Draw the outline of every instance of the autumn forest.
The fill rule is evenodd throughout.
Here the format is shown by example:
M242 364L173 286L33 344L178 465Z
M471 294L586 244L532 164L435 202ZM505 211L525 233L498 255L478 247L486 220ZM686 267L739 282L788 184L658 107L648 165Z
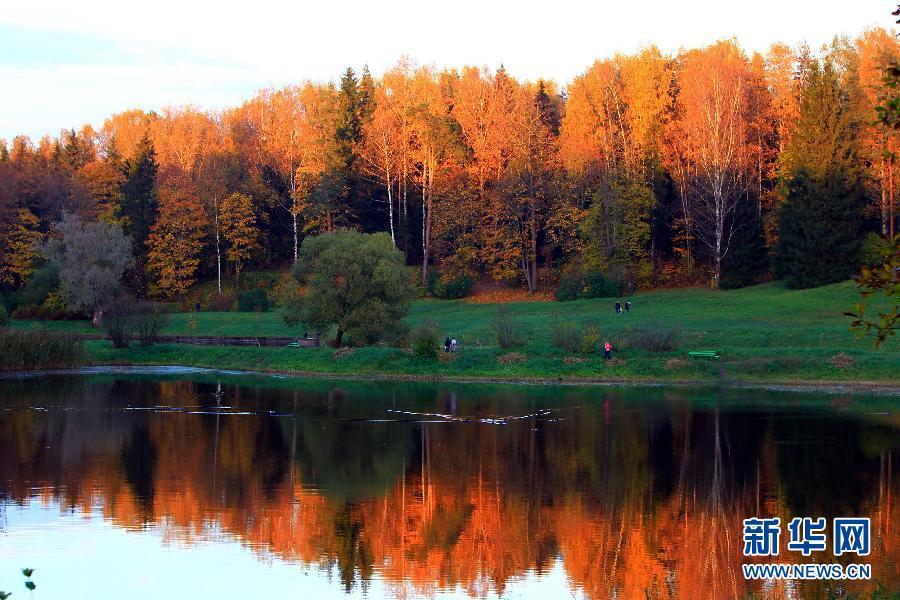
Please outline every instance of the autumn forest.
M565 86L550 80L518 81L505 70L470 66L441 70L404 58L380 77L349 67L336 84L311 82L261 91L240 106L215 113L188 105L149 112L137 108L109 116L99 128L85 125L34 141L22 136L0 143L0 281L7 291L24 285L39 264L37 248L65 213L121 225L132 241L135 260L126 282L135 295L176 299L199 280L231 281L244 270L291 264L305 236L342 228L389 233L419 280L467 276L533 291L553 289L566 272L598 272L632 290L694 284L735 287L784 276L801 257L778 246L796 227L791 222L825 219L819 284L848 278L858 266L859 248L868 233L892 238L896 224L894 191L896 130L878 124L878 108L892 92L884 70L900 57L897 39L887 30L874 29L819 49L774 44L764 53L746 54L735 39L668 55L652 47L599 60ZM785 215L784 205L803 195L815 199L812 214Z

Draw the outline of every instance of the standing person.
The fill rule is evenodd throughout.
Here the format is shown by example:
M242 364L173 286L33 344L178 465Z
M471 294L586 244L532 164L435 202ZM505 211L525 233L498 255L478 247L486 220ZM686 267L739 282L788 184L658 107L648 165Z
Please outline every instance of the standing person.
M626 301L624 305L625 310L626 312L630 312L631 305L630 301Z
M455 353L456 351L457 346L457 342L456 338L452 338L450 345L450 348L451 352Z
M617 314L622 312L622 309L621 304L618 300L615 304L615 311Z
M607 340L604 345L604 349L605 357L606 360L611 360L612 358L612 348L611 343Z
M451 349L451 341L449 337L448 336L445 340L444 347L445 353L449 353Z

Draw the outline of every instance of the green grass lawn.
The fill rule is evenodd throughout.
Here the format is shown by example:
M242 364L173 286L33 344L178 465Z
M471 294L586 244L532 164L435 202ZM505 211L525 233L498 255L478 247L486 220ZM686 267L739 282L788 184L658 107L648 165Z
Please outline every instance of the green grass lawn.
M358 348L335 355L332 349L245 348L162 345L115 350L106 341L88 342L88 353L96 363L141 364L176 364L213 367L363 375L382 374L471 377L666 380L712 380L722 375L740 381L900 381L900 349L895 338L877 350L871 339L860 339L848 331L849 319L843 315L858 299L853 282L806 290L789 290L777 283L730 291L691 289L647 292L631 297L632 312L618 315L613 312L613 299L507 304L526 332L526 345L512 350L498 349L492 327L498 305L429 300L415 302L406 322L411 326L430 319L460 341L460 350L449 362L422 360L401 349L380 347ZM197 313L195 327L190 327L190 313L174 314L164 332L173 334L270 336L299 334L283 324L277 312L261 313ZM570 354L552 345L554 325L562 320L595 325L603 338L612 340L617 361L610 365L599 355ZM656 352L620 347L628 327L680 328L677 351ZM15 322L13 326L54 328L86 332L92 330L86 322ZM686 360L688 350L713 349L722 351L721 361ZM511 351L522 352L526 361L503 365L497 358ZM829 359L840 352L850 355L853 363L836 366Z

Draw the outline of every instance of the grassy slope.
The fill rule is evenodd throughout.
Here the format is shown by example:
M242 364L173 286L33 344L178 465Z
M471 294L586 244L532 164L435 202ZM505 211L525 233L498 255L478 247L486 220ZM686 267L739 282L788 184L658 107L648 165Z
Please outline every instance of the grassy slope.
M565 303L539 302L508 305L527 330L528 343L518 350L528 356L527 362L502 366L496 358L507 352L496 347L490 324L498 307L457 301L416 301L407 320L411 326L428 319L439 322L446 332L461 341L461 351L449 362L428 362L392 348L361 348L335 359L331 349L231 348L164 345L115 351L105 342L89 342L89 353L99 363L178 364L216 367L352 374L392 374L508 377L689 380L717 378L722 366L728 377L739 380L796 381L823 380L900 382L900 347L895 339L876 350L871 340L859 339L847 331L848 319L841 314L858 299L852 282L814 289L794 291L775 283L728 292L696 289L649 292L632 297L633 311L619 316L612 311L613 300L588 300ZM616 345L624 328L644 324L680 325L682 333L678 352L650 353L639 350L624 350L615 354L619 360L611 366L595 355L574 363L572 356L552 346L553 324L561 319L593 324ZM269 313L200 313L193 333L188 326L189 314L174 314L166 333L226 335L292 335L275 312ZM685 358L688 349L721 349L724 358L719 364L693 360L678 365L666 364L670 358ZM827 359L841 351L853 356L855 364L843 369L833 366ZM50 323L50 327L89 331L86 323ZM19 326L40 326L44 324L20 322Z

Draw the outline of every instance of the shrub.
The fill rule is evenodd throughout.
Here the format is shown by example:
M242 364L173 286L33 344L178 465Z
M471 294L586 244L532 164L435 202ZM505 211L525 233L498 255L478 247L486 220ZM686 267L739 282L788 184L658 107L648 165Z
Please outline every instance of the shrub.
M890 255L892 242L871 231L864 239L860 248L859 254L861 264L869 266L883 263L886 256Z
M601 342L601 333L595 324L586 324L569 321L562 321L554 324L552 335L552 341L553 345L567 352L590 354L597 351Z
M843 352L841 352L829 358L828 361L830 364L842 370L844 370L854 365L855 361L853 357Z
M621 294L624 285L598 271L581 274L571 274L561 278L556 291L556 298L560 301L568 301L585 298L589 299L594 298L614 297Z
M688 361L682 358L672 358L665 361L664 365L665 369L670 370L679 370L689 365Z
M127 348L134 330L134 321L130 301L122 299L111 303L102 311L102 324L115 348Z
M572 301L578 299L581 293L582 279L580 274L564 276L560 278L559 283L557 287L555 296L558 301Z
M464 275L452 278L438 277L430 287L430 291L433 296L444 299L459 299L467 296L471 290L474 282L471 276Z
M42 329L29 331L12 329L0 329L0 371L70 368L82 364L84 355L82 341L75 335L50 332Z
M635 328L631 328L625 331L623 341L623 347L638 348L651 352L665 352L677 349L681 332L678 326L665 326L661 324L650 324Z
M169 315L165 305L148 301L138 301L128 298L122 298L111 303L103 310L102 324L115 348L128 348L131 339L136 338L141 346L149 346L156 342L161 331L169 321Z
M382 340L383 345L390 347L401 348L409 347L411 340L411 332L409 326L403 322L399 322L396 326L392 328L383 335Z
M519 320L514 317L508 307L501 306L498 311L492 326L495 332L497 338L497 342L500 348L506 349L520 346L524 344L525 338L523 328Z
M70 320L79 319L85 316L81 313L75 313L56 308L47 308L43 306L28 305L18 307L12 312L11 317L18 320L32 319L45 320Z
M140 345L147 346L151 345L156 342L162 329L168 324L169 318L169 314L164 305L156 303L143 301L134 305L133 310L133 326Z
M433 271L429 272L428 284L423 285L421 275L421 267L412 266L407 267L409 284L412 291L413 298L423 298L428 294L428 290L431 289Z
M23 287L11 295L10 300L12 308L22 306L41 305L45 300L53 291L58 289L60 280L58 267L51 263L47 263L40 267L32 273L28 280Z
M270 305L268 295L264 289L255 289L243 292L238 297L238 310L242 312L268 312Z
M564 322L558 322L554 324L552 336L553 345L567 352L578 352L581 348L581 337L579 333L579 326L573 322L568 321Z
M218 312L226 312L232 310L235 300L234 294L230 292L225 292L221 293L216 293L211 297L208 310Z
M412 335L412 349L414 354L418 357L424 359L435 359L438 353L442 331L439 325L432 321L427 321L417 326Z
M271 289L275 288L283 277L282 273L275 271L259 271L257 272L242 273L241 284L241 288L251 291L258 289Z
M500 364L505 365L523 363L527 361L527 358L525 354L518 352L512 352L498 356L497 360Z
M285 298L279 312L284 323L290 327L297 327L303 325L303 306L302 297L298 295L293 295Z
M264 286L259 286L267 290L267 294L270 302L270 307L280 307L296 296L300 295L300 288L296 280L290 274L290 272L285 272L280 275L273 287L267 288Z
M354 348L344 346L335 350L332 355L332 359L339 360L349 356L353 354Z
M618 296L622 290L622 285L613 281L601 272L591 272L584 275L584 283L580 297L585 298L602 298Z
M595 324L589 324L584 328L584 332L581 336L580 343L580 349L581 353L589 354L593 353L598 349L600 342L600 333Z

